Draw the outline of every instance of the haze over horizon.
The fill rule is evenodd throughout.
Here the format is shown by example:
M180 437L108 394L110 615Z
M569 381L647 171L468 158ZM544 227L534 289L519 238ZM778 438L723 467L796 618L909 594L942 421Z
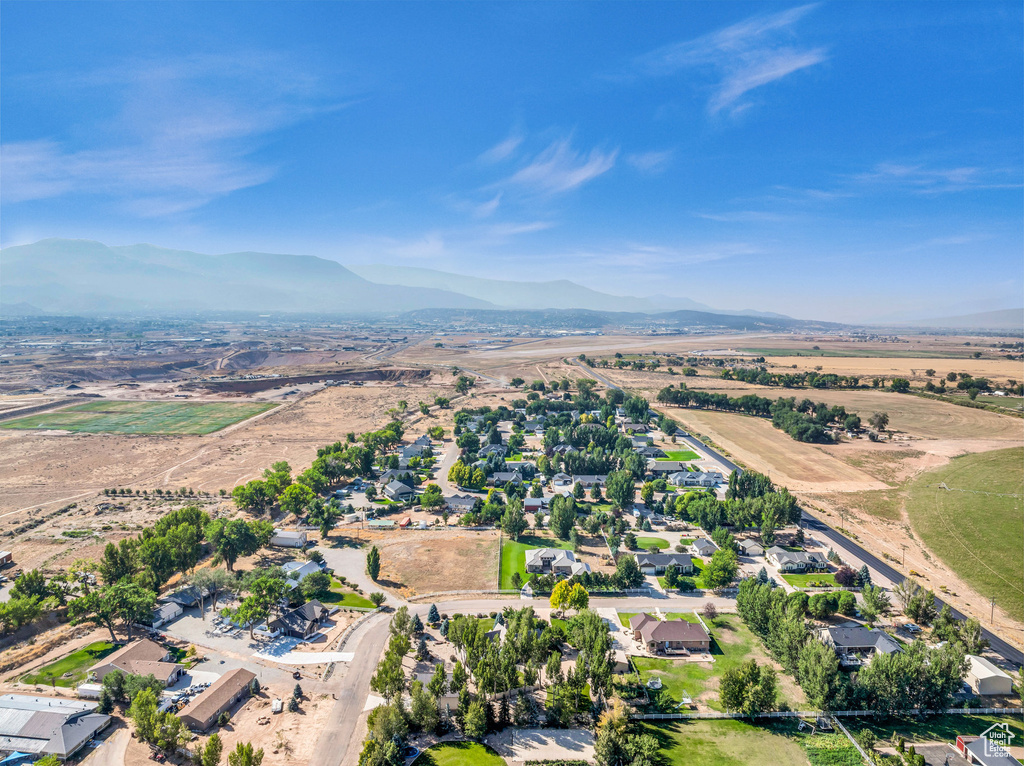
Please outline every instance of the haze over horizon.
M54 3L5 3L0 45L0 106L3 116L0 246L54 237L93 239L109 245L151 244L206 253L253 251L318 255L345 264L393 264L520 281L564 279L613 295L677 295L719 308L750 309L834 321L935 317L1020 307L1024 290L1022 191L1022 8L1009 3L792 4L762 3L610 4L354 4Z

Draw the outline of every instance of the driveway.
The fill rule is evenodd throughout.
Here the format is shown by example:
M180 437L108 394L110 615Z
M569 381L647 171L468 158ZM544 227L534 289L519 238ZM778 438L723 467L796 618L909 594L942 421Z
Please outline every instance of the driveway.
M282 637L269 642L259 651L253 654L257 658L288 665L321 664L333 662L351 662L355 655L350 652L298 652L293 650L304 642L300 639L291 637Z
M116 730L88 754L82 761L82 766L124 766L128 743L131 738L128 728L122 726Z

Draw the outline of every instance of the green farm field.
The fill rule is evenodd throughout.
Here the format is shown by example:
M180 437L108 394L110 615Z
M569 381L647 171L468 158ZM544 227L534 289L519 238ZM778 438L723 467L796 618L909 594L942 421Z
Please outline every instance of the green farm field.
M994 597L1001 608L1017 620L1024 620L1024 530L1020 524L1024 505L1024 447L955 457L948 465L921 475L910 485L906 507L913 528L930 550L984 597Z
M211 433L264 412L276 406L272 403L227 402L219 403L97 401L16 419L0 424L5 429L65 430L74 432L93 433L192 435L202 435Z
M666 451L666 457L657 459L660 460L682 462L697 460L701 457L697 453L690 450L685 450L681 451Z

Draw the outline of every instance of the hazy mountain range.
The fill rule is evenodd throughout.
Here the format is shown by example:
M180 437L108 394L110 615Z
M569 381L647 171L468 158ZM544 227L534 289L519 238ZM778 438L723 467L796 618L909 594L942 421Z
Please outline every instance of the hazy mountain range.
M716 309L690 299L660 295L633 297L606 294L566 280L536 282L479 278L428 269L375 264L346 266L317 256L247 252L213 255L162 248L151 245L109 246L90 240L50 239L0 250L0 311L8 316L50 314L162 314L215 311L260 313L391 314L425 311L419 316L494 319L494 311L510 312L529 324L549 315L557 324L566 321L565 311L575 311L582 324L628 322L635 325L645 314L665 326L692 325L786 329L838 326L830 323L797 321L783 315L753 310L731 311ZM1024 308L941 319L906 321L889 326L940 327L959 329L1021 329Z

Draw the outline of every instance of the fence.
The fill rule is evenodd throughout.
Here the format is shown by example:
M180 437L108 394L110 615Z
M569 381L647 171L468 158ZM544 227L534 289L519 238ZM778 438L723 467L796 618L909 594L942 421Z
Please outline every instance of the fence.
M641 720L721 719L765 718L770 719L793 718L815 718L824 716L845 717L873 717L943 715L981 715L985 714L1018 715L1024 714L1024 708L964 708L960 707L934 711L911 710L907 711L896 711L889 713L871 710L833 711L773 711L750 714L713 712L673 713L652 713L635 715L631 718Z
M466 595L501 595L516 596L520 595L520 589L490 589L486 590L474 590L450 591L410 596L407 600L411 602L415 602L427 600L441 600L446 597Z

